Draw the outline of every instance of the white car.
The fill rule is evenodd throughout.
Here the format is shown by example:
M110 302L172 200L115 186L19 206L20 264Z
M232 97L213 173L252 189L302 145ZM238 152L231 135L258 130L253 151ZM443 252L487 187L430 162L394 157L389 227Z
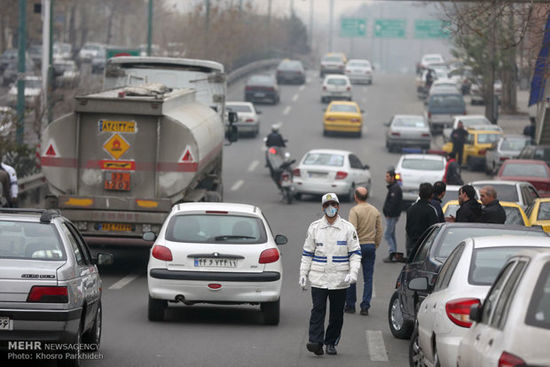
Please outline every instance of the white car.
M42 88L42 81L41 77L35 76L27 76L24 78L25 82L25 86L24 90L25 102L27 108L31 108L38 100L41 94ZM15 106L17 103L18 90L17 83L14 83L11 87L8 93L8 104L11 106Z
M226 102L226 109L237 113L238 121L234 124L238 127L239 134L249 134L255 137L258 135L260 127L260 120L258 116L262 112L255 109L253 103L249 102Z
M323 83L321 97L321 103L327 103L335 99L345 100L352 101L352 88L351 83L348 77L344 75L330 74L325 77Z
M453 130L458 127L458 122L462 121L465 129L470 130L482 130L499 131L503 131L501 127L497 125L493 124L483 115L455 115L454 118L452 128L445 128L443 131L444 140L448 141Z
M148 318L152 321L161 321L169 303L180 302L189 305L200 303L226 303L259 304L266 324L279 324L280 300L283 270L279 251L276 245L284 245L288 239L282 235L273 236L267 221L259 208L252 205L227 203L195 202L175 205L165 221L156 240L153 232L146 232L143 237L147 241L155 240L150 255L147 272L149 293Z
M422 58L420 64L420 68L425 69L426 67L427 69L430 64L441 64L446 62L441 54L425 54Z
M88 42L81 48L79 52L78 57L81 62L89 62L101 52L101 50L105 49L105 45L98 43Z
M371 196L371 174L368 165L363 164L357 155L349 151L324 149L316 149L308 152L303 156L298 165L293 171L296 196L298 199L304 194L320 195L330 192L334 192L344 200L353 201L354 189L359 186L367 187Z
M478 191L483 187L488 185L493 186L497 194L497 199L501 201L509 201L519 204L529 217L527 209L534 203L535 199L539 198L540 196L537 190L531 183L524 181L487 180L482 181L476 181L468 183L471 185Z
M365 59L350 59L346 65L345 70L345 75L349 77L350 81L353 83L365 83L372 84L373 79L372 75L373 71L372 67L369 61Z
M406 154L401 156L398 163L395 168L395 172L399 174L398 182L402 184L403 200L410 201L415 201L418 196L419 185L424 182L432 183L442 180L445 172L446 159L440 155L424 154Z
M472 323L469 318L470 306L475 304L479 305L483 301L500 270L509 258L524 249L534 247L545 247L550 249L550 238L542 238L506 235L502 236L479 237L467 239L456 247L443 265L435 283L433 292L426 297L420 306L417 315L417 348L410 348L412 359L419 359L427 366L455 367L457 358L458 345ZM413 282L424 279L427 287L427 278L417 278L410 281L409 286L414 291ZM410 341L415 345L415 334Z
M550 351L548 342L550 338L550 251L546 249L525 250L508 260L488 294L483 306L471 307L470 316L474 324L463 337L458 348L458 356L455 365L460 367L491 366L548 366L550 362Z

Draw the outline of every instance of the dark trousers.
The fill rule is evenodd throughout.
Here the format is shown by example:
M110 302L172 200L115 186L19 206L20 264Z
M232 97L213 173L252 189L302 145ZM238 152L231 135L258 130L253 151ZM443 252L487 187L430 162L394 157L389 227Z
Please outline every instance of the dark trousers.
M327 345L337 345L340 338L341 330L343 325L344 309L347 289L330 290L326 289L312 287L311 290L313 307L311 313L309 328L309 341L312 343L321 343ZM330 304L329 319L329 323L325 334L324 326L327 304L327 296Z
M462 166L463 159L464 145L462 144L454 144L453 142L453 148L452 152L455 153L455 156L460 169Z
M363 285L363 297L360 305L361 309L369 310L372 296L373 275L374 265L376 254L376 248L375 244L360 244L362 255L361 260L364 284ZM356 298L356 283L350 285L347 291L346 302L346 307L355 308Z
M412 254L413 255L414 255L416 251L416 246L418 239L411 239L407 234L406 239L406 252L407 258L410 258Z

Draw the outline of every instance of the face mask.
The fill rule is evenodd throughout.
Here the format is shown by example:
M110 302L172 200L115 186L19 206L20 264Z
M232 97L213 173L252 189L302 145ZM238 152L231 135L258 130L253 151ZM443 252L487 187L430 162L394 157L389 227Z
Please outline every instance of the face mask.
M331 218L335 216L337 214L338 210L336 207L329 205L328 207L324 209L324 213L329 217Z

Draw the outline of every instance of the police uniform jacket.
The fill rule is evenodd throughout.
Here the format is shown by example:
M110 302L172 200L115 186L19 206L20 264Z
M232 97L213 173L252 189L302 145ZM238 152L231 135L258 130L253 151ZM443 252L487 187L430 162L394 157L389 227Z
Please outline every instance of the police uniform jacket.
M354 225L338 216L334 223L330 224L325 217L313 222L309 227L303 248L300 270L300 276L308 276L312 287L332 290L349 288L349 284L344 282L346 275L350 272L356 280L361 263L361 252L357 234Z
M17 177L15 169L11 166L4 163L0 163L0 168L6 172L8 173L10 180L10 193L12 198L16 198L18 195L18 188Z

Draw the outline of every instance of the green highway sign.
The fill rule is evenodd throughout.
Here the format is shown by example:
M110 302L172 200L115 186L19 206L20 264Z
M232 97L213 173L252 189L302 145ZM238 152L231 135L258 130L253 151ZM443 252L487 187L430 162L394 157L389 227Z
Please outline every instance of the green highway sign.
M417 19L414 23L414 38L428 39L431 38L450 38L450 23L446 21L434 20L423 20Z
M345 37L349 38L358 37L366 37L366 19L356 18L341 18L340 27L340 37Z
M106 59L113 58L111 57L126 56L140 56L140 50L138 49L122 48L108 48L106 51Z
M374 37L381 38L405 38L406 32L406 19L375 19L374 26Z

